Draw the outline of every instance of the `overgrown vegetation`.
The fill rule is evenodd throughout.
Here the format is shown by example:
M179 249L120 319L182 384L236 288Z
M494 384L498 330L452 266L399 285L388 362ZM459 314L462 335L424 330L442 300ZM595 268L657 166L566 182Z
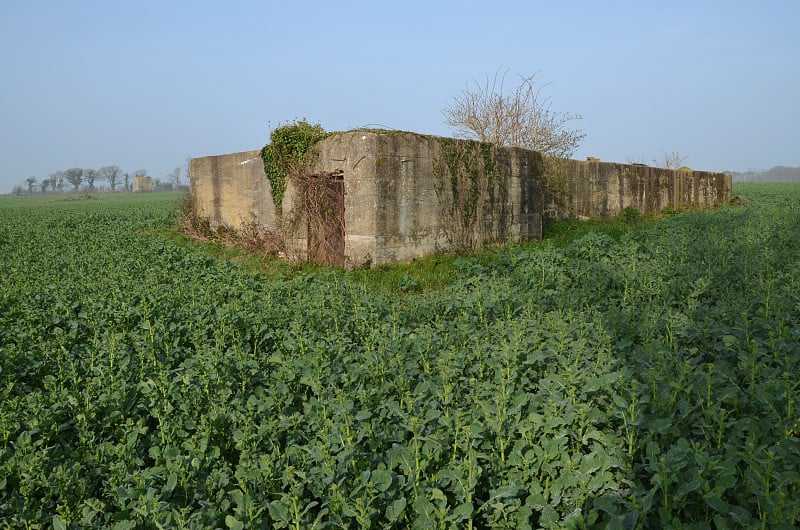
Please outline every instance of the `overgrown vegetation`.
M255 221L243 225L236 229L229 228L223 225L213 227L209 219L198 215L195 207L193 194L185 192L179 201L177 211L180 219L179 228L181 234L197 242L211 243L240 251L255 253L261 258L269 256L277 256L285 250L285 241L281 233L275 230L266 230Z
M566 158L551 156L544 156L543 160L544 184L543 205L545 219L569 219L575 217L576 211L574 203L578 192L577 188L579 179L579 175L570 167L571 161Z
M586 135L579 130L567 128L570 121L581 119L580 115L553 111L549 99L543 96L542 91L548 83L538 84L536 77L538 73L526 76L518 75L519 84L510 90L506 88L507 70L498 69L492 79L487 75L483 83L475 82L464 89L443 111L446 123L455 128L457 137L478 140L500 146L515 146L537 151L546 157L566 159L572 155Z
M292 233L297 233L303 227L307 227L308 239L307 250L302 248L303 258L295 261L309 261L321 264L326 263L340 267L344 265L344 245L345 237L344 214L344 184L339 173L312 174L307 168L295 174L292 179L297 194L290 218L283 220Z
M559 244L512 245L478 257L442 258L428 267L450 269L456 279L434 288L415 287L410 274L405 296L370 288L356 274L315 267L273 278L207 254L206 247L177 241L166 235L175 222L175 207L163 194L68 202L0 200L0 527L19 528L790 528L800 525L800 281L800 190L796 186L736 188L751 204L670 216L657 223L616 221L620 233L568 233Z
M287 182L291 175L300 171L306 165L312 146L319 141L329 136L319 124L310 124L304 119L277 127L270 134L270 143L262 148L261 154L266 174L269 179L274 206L279 215L282 211L282 204Z
M434 161L435 188L443 216L442 226L446 240L453 251L476 251L481 243L504 241L511 219L505 206L508 199L508 192L506 180L498 177L497 162L497 149L493 144L462 139L440 138L439 142L442 155L441 160ZM487 231L481 216L486 209L499 212L496 225Z

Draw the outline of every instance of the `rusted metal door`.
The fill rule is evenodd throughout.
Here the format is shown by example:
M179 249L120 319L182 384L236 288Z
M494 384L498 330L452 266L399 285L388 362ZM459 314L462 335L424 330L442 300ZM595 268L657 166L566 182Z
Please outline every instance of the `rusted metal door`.
M344 266L345 258L344 188L343 174L337 173L317 176L316 192L312 207L308 209L308 259L312 262L337 266Z

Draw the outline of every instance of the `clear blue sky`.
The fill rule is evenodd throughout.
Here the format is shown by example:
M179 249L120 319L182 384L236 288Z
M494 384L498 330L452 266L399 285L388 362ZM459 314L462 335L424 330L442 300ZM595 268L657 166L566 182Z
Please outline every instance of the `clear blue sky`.
M191 157L261 148L271 127L302 116L329 130L340 130L371 124L446 136L453 132L443 121L442 108L470 82L503 67L520 75L539 71L554 110L583 115L574 125L588 134L575 157L596 156L606 161L645 161L676 150L687 157L686 163L696 169L741 171L800 164L800 29L800 0L542 1L326 1L2 0L0 7L0 194L33 175L41 180L60 168L117 165L130 172L146 168L151 176L161 178Z

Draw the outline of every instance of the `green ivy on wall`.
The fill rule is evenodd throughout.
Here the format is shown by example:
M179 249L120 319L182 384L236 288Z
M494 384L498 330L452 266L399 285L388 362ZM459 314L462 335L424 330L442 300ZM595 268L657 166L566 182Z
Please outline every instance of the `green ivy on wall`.
M495 177L497 173L497 161L496 163L497 151L495 145L487 142L481 142L480 146L483 162L483 167L486 178L486 186L490 201L493 204L495 199L494 192ZM503 199L505 199L505 189L503 189ZM505 181L501 181L501 185L505 185Z
M497 179L497 148L491 143L449 138L439 138L439 144L441 149L442 161L434 163L434 174L439 181L437 191L450 218L447 223L447 237L451 245L457 248L473 249L482 238L479 233L479 219L484 207L488 205L490 209L501 208L501 213L497 236L502 237L505 231L507 221L505 211L508 192L505 179ZM445 193L447 184L449 184L449 193Z
M311 124L304 119L278 127L270 133L270 143L264 146L261 151L262 158L266 175L269 180L273 202L278 215L282 215L282 203L286 188L286 184L292 170L307 164L310 148L319 141L331 136L318 124Z

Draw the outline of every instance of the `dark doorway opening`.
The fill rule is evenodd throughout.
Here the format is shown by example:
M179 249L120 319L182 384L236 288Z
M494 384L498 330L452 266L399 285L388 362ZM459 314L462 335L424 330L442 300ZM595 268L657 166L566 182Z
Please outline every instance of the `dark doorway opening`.
M328 264L336 266L344 266L345 260L344 184L342 171L312 176L307 206L308 224L308 260L320 264Z

